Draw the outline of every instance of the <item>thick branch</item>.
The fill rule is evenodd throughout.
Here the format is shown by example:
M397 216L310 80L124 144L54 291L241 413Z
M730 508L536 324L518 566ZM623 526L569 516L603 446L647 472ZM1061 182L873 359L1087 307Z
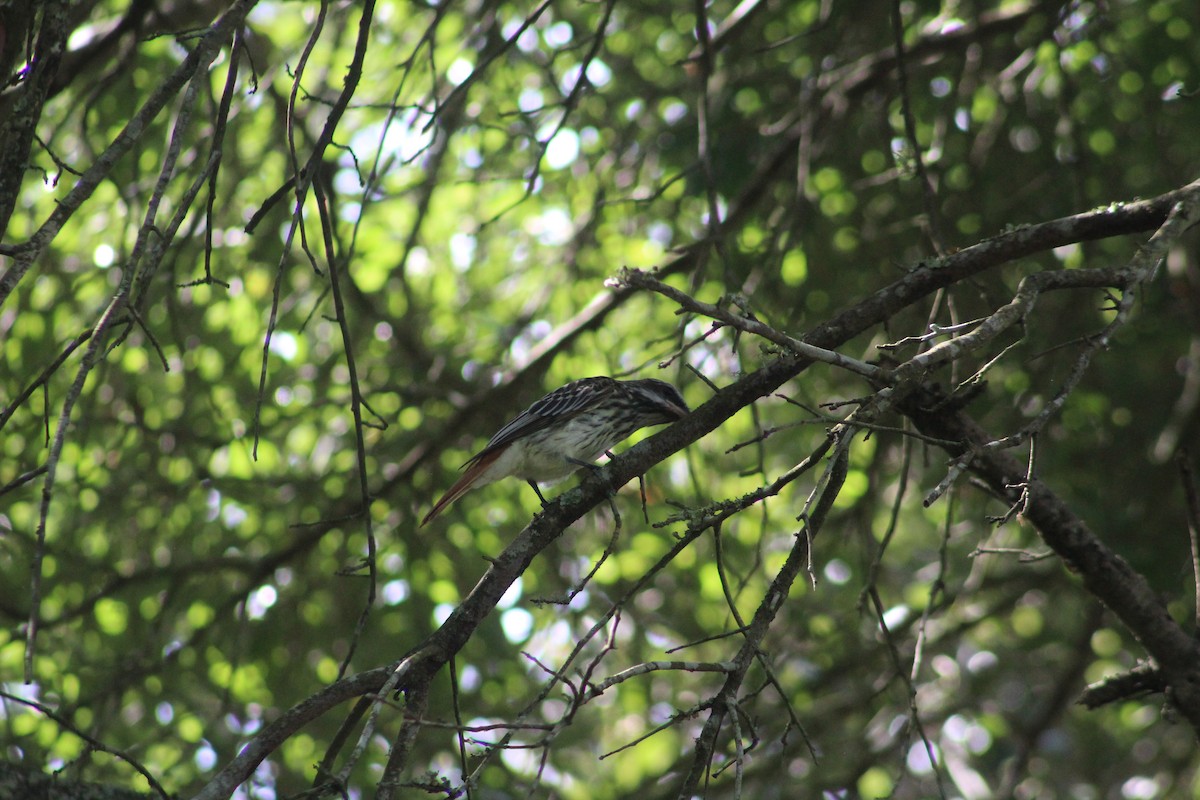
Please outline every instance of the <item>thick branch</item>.
M1169 615L1166 607L1142 575L1133 570L1127 562L1106 546L1048 485L1035 477L1027 477L1025 465L1007 452L986 447L994 439L963 412L926 411L936 405L935 397L913 397L904 410L923 433L964 443L960 449L947 448L954 456L972 450L971 470L986 483L994 494L1011 502L1024 501L1024 513L1050 547L1082 578L1085 588L1114 612L1155 659L1170 690L1172 702L1200 735L1200 644Z
M368 671L337 682L291 708L256 735L229 764L225 767L194 796L192 800L219 800L230 797L241 783L247 780L261 761L309 722L345 701L380 690L398 665Z
M13 105L11 114L0 127L0 239L2 239L20 194L38 122L41 118L43 107L57 72L69 33L68 14L69 4L63 0L52 0L43 4L33 63L24 82L18 90L19 96ZM10 48L14 51L20 50L15 42L6 48L0 41L0 51ZM0 281L0 303L4 302L3 281ZM0 81L7 79L8 75L6 70L0 73ZM0 22L10 21L0 17Z

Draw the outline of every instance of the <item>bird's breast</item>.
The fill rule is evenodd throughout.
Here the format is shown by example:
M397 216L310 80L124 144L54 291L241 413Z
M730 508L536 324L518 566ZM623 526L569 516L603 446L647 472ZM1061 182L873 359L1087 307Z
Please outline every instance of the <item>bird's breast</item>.
M580 467L571 460L592 462L607 450L634 432L613 424L613 420L607 415L585 413L557 423L516 440L496 462L505 461L503 468L507 474L541 483L553 482L566 478Z

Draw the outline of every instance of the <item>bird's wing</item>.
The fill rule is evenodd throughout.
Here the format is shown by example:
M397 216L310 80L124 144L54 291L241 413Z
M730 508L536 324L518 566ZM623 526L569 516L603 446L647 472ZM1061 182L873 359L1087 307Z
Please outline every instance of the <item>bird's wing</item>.
M582 379L566 384L537 401L497 432L483 449L469 460L467 464L476 462L522 437L543 429L557 421L561 421L581 413L602 398L616 390L617 380L605 377L593 377Z

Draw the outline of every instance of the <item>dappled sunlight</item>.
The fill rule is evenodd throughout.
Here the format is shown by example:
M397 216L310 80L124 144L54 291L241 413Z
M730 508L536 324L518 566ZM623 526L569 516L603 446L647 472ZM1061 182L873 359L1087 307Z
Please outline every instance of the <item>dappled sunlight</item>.
M824 1L717 0L700 4L231 1L227 3L39 4L0 4L0 616L0 715L8 737L1 761L39 780L88 783L175 798L792 798L1131 800L1196 796L1200 715L1195 540L1197 377L1198 72L1194 2L889 4L870 13ZM588 394L573 381L608 375L648 393Z

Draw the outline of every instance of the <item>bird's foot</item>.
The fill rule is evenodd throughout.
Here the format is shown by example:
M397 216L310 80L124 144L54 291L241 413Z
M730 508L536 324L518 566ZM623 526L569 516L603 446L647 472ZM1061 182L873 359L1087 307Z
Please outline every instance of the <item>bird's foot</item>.
M528 480L527 483L534 491L538 498L543 508L548 507L548 502L542 494L539 489L536 482L532 480Z

